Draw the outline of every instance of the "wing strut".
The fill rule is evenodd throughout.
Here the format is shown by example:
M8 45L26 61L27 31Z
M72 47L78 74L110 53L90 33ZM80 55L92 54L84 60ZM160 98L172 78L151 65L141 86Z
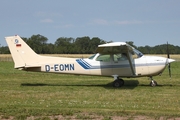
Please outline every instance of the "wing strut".
M132 73L135 77L135 72L132 62L130 55L130 54L131 53L127 52L129 62L132 72Z

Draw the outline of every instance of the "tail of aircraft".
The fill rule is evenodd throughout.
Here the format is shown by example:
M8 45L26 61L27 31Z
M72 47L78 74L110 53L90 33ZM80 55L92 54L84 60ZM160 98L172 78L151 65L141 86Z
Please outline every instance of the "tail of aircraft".
M5 37L7 43L9 47L13 60L15 64L14 68L22 68L34 66L39 64L38 63L39 55L34 52L18 35L15 36Z

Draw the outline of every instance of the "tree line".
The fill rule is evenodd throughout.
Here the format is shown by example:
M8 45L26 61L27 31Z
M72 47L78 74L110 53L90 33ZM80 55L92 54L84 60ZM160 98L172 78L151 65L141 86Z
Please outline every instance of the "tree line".
M87 36L83 37L77 37L76 39L71 37L60 37L56 40L54 44L50 43L48 43L48 38L39 34L35 35L33 35L29 38L23 37L22 38L36 53L41 54L93 54L95 51L98 45L101 44L107 43L113 41L106 41L96 37L91 38ZM131 41L127 41L128 45L129 44L140 51L145 54L167 54L167 44L158 45L153 47L148 46L148 45L139 47L133 44L135 43ZM180 47L169 44L168 46L170 55L171 54L180 54ZM8 47L6 46L1 46L0 49L0 54L9 54L10 52Z

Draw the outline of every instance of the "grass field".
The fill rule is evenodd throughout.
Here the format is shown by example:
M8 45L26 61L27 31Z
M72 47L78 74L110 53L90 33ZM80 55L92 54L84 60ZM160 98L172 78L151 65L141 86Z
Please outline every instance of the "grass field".
M159 119L180 118L180 72L180 61L171 64L172 70L172 79L170 80L167 68L161 76L153 77L158 82L158 86L154 87L150 87L148 78L145 77L141 78L125 78L125 86L117 89L113 88L112 85L113 78L92 76L82 76L59 74L38 73L32 72L18 71L13 68L13 62L0 62L0 119L71 119Z

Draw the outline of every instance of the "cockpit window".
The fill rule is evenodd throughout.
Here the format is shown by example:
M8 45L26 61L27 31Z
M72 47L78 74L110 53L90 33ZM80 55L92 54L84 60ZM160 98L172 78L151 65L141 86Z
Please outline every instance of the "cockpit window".
M132 56L133 54L133 58L139 58L143 56L143 53L142 53L136 49L133 49Z
M97 54L95 54L91 56L88 58L92 60L96 55Z
M126 53L120 53L118 54L114 54L113 57L115 62L128 60L127 55Z
M104 55L99 55L96 59L96 61L109 62L111 58L110 55L111 54L102 54Z

